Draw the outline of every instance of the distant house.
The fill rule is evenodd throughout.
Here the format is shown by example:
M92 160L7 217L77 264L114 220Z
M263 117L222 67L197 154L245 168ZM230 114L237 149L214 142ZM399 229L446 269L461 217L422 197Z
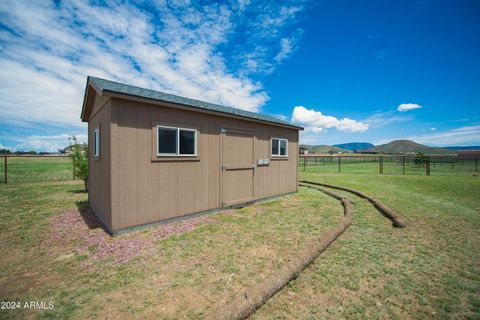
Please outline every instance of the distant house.
M72 152L73 146L71 145L69 146L68 146L63 149L58 150L60 154L68 155ZM81 147L84 151L85 150L87 149L85 144L82 144Z
M480 159L480 150L458 150L457 152L457 156L463 158L471 158Z
M305 154L305 155L309 153L309 151L308 147L302 146L300 146L299 149L299 154Z
M379 154L382 152L372 149L367 149L365 150L355 150L354 153L359 154Z
M68 146L63 149L60 149L58 150L60 154L62 154L69 155L71 152L73 147L72 146Z

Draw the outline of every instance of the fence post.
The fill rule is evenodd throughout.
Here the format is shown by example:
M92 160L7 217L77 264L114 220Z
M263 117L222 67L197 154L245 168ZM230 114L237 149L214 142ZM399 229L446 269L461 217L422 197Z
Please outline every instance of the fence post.
M339 155L338 158L338 172L341 173L341 160Z
M305 173L306 169L306 158L307 157L303 156L303 170Z
M431 156L427 155L426 164L426 175L430 175L430 157Z
M404 176L405 174L405 154L402 158L402 166L403 167L402 170L403 168L402 172Z
M75 180L75 161L73 157L72 159L72 172L73 180Z
M478 159L475 159L475 171L478 172Z
M7 175L8 177L7 170L7 156L5 156L4 159L4 183L7 184Z
M383 157L381 156L379 156L379 173L382 174L383 172Z

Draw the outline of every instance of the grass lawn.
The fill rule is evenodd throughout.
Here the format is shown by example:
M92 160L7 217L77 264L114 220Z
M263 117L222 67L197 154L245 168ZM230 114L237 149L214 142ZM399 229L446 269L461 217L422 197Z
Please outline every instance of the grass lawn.
M438 160L431 162L430 169L430 175L435 175L470 176L474 173L480 171L480 160L477 164L474 160L456 160L453 164L445 160L442 163ZM362 157L352 157L348 158L341 158L341 163L340 167L341 173L370 174L379 174L379 161L362 162ZM299 172L322 173L338 173L339 168L338 163L338 158L332 158L326 158L327 162L323 162L324 158L318 158L316 162L314 158L309 159L305 168L300 160L299 168ZM403 175L403 167L401 161L391 160L386 159L383 163L383 170L384 174L392 174ZM405 164L405 175L426 175L426 170L425 166L414 164L412 159Z
M275 319L297 318L306 319L449 319L453 318L468 319L480 319L480 179L472 177L432 177L417 176L322 174L307 173L299 175L303 179L332 183L362 190L382 201L407 219L408 225L407 229L396 229L363 200L350 194L344 193L355 201L355 215L353 224L348 231L282 292L272 299L255 314L254 319L270 318Z
M53 182L12 184L0 187L0 203L1 211L0 239L5 253L0 262L0 296L2 301L53 301L56 309L47 311L1 310L2 318L22 318L28 316L43 318L59 318L120 317L175 318L203 318L213 308L222 304L281 267L300 250L316 239L323 231L335 225L341 218L342 210L336 201L315 190L303 189L297 194L236 210L197 219L195 224L186 221L170 226L160 226L112 238L76 210L86 206L86 194L81 192L82 183Z
M0 310L0 318L67 318L121 317L179 319L205 318L213 308L219 306L284 265L287 260L340 220L343 209L337 201L315 190L301 187L299 193L248 207L165 226L159 226L111 238L85 212L87 195L81 191L83 183L71 181L15 183L0 186L0 241L3 253L0 262L0 301L52 301L56 308L52 310ZM409 225L406 229L396 229L364 200L348 195L355 203L355 215L353 225L308 268L255 314L253 319L324 318L345 319L388 318L397 319L476 318L480 317L480 179L476 177L371 175L357 174L321 174L301 173L302 178L333 183L360 189L376 197L405 217Z
M72 167L71 160L67 157L9 157L7 160L8 168L7 170L9 183L24 182L40 182L50 180L67 180L72 179ZM5 183L4 172L5 172L4 165L4 157L0 157L0 183Z

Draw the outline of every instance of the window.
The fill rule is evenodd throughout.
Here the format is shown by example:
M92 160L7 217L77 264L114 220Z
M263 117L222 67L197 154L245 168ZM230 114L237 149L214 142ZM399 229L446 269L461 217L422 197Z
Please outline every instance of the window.
M100 155L100 128L98 128L94 130L94 157L99 157Z
M277 157L287 157L288 151L288 139L272 138L271 152L272 156Z
M195 129L178 128L161 126L157 126L157 156L196 156L197 152L197 130Z

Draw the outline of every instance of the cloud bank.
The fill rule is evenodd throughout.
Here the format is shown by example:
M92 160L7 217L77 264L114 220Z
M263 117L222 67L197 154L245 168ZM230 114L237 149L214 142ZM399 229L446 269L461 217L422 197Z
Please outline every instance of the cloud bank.
M476 145L480 140L480 125L472 125L470 126L465 126L441 132L433 131L436 133L414 136L409 137L406 139L412 140L416 142L433 146L466 145Z
M315 133L319 133L326 129L333 128L343 132L364 132L369 129L369 125L366 123L357 121L349 118L337 119L336 117L325 115L320 112L313 109L307 109L302 106L296 106L293 111L292 116L292 122L300 125L304 126L307 131Z
M299 32L295 24L305 5L302 1L289 1L279 5L268 1L251 3L247 1L214 3L204 5L162 1L139 5L123 2L109 1L104 4L76 0L64 1L7 0L0 2L0 71L0 96L0 122L16 123L28 122L80 126L79 117L86 77L91 75L253 111L259 111L268 99L261 83L250 78L250 72L270 72L293 53L297 45ZM261 12L261 17L250 13Z

